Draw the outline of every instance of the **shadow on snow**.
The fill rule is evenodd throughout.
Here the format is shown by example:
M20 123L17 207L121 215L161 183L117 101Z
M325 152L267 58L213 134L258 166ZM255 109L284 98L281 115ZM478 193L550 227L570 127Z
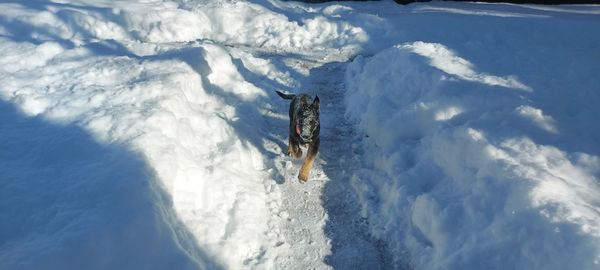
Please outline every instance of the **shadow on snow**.
M218 269L222 268L198 247L191 234L178 219L172 209L170 198L157 183L151 168L136 154L119 145L97 143L89 133L74 125L58 125L50 123L39 117L25 117L11 104L0 100L0 170L3 176L0 191L0 264L13 269L94 269L127 268L149 269L164 268L191 269L205 268Z

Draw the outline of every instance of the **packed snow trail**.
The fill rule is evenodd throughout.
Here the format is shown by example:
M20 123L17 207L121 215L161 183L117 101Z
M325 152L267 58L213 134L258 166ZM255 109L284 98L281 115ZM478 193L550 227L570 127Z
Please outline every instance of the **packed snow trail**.
M277 244L289 247L289 254L276 258L275 269L387 269L386 260L388 256L383 242L372 239L368 232L368 226L365 219L360 217L360 208L349 183L352 170L356 169L357 162L350 146L353 139L352 126L345 122L343 96L345 91L343 81L346 62L322 62L323 57L291 55L268 55L272 62L287 62L296 72L294 78L299 83L296 92L306 92L312 96L319 95L321 102L320 116L321 124L321 145L319 153L307 183L300 183L296 177L304 159L294 159L287 156L288 116L289 101L271 93L271 110L266 116L266 126L262 132L266 140L265 147L268 151L267 158L273 159L271 170L273 178L273 188L281 190L281 205L270 206L274 213L281 218L282 242Z
M345 85L341 79L344 75L347 63L330 63L316 69L311 70L311 81L317 94L324 100L321 119L325 130L322 129L322 145L328 146L321 150L322 170L328 179L320 196L323 205L327 210L328 219L325 230L331 242L331 254L324 260L337 269L391 269L389 254L384 241L376 240L371 237L366 219L362 217L360 207L357 203L356 195L350 184L350 180L355 170L360 169L360 164L357 158L355 135L352 125L347 122L344 116L345 109L344 97Z

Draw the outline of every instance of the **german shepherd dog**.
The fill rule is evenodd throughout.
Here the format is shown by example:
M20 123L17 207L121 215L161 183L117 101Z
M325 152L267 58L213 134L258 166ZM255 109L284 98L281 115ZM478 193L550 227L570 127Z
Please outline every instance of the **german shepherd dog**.
M320 130L319 111L319 97L315 96L314 100L309 104L310 96L306 94L286 94L279 91L275 92L284 99L291 100L289 111L289 116L290 120L289 125L288 155L295 158L301 158L302 152L299 145L308 146L308 153L299 172L298 179L302 182L306 182L319 148L320 140L319 134Z

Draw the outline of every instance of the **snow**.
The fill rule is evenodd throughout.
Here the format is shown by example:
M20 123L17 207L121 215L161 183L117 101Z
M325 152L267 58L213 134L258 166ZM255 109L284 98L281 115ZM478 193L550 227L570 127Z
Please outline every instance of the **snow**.
M564 6L550 7L498 4L428 3L400 6L391 1L306 4L290 1L169 1L39 0L0 2L0 190L0 269L355 269L498 269L596 269L600 260L599 130L595 118L600 97L597 93L599 6ZM321 149L307 184L297 182L300 161L286 156L288 102L279 98L273 91L304 92L321 98Z
M497 23L492 26L503 37L481 44L460 35L449 37L445 33L468 28L472 35L490 36L488 26L497 19L481 19L485 26L476 26L456 15L425 13L432 21L457 20L448 29L436 28L426 41L402 42L371 57L357 57L346 71L346 115L353 120L359 131L356 140L362 142L360 150L364 167L353 175L352 182L363 206L363 215L369 219L372 232L392 245L396 266L408 261L411 267L429 269L567 269L597 269L599 261L600 188L597 138L598 128L592 125L598 112L590 103L599 101L600 95L592 90L600 84L598 77L590 75L599 67L597 17L582 16L570 21L561 15L543 22L536 16L531 17L533 26L523 22L519 30L509 32L509 25ZM484 49L494 56L482 57ZM525 39L527 46L518 46ZM570 29L579 29L576 35Z

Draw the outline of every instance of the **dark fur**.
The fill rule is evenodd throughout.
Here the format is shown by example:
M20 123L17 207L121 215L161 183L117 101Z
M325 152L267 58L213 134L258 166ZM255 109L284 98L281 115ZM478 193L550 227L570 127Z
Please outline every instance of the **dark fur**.
M279 96L285 99L291 100L289 111L290 124L289 128L288 155L297 158L301 158L302 152L300 145L308 146L308 153L306 158L299 173L298 178L301 182L306 182L314 160L318 152L320 141L319 133L320 129L319 113L320 101L318 96L309 104L310 98L307 94L285 94L279 91L276 91Z

